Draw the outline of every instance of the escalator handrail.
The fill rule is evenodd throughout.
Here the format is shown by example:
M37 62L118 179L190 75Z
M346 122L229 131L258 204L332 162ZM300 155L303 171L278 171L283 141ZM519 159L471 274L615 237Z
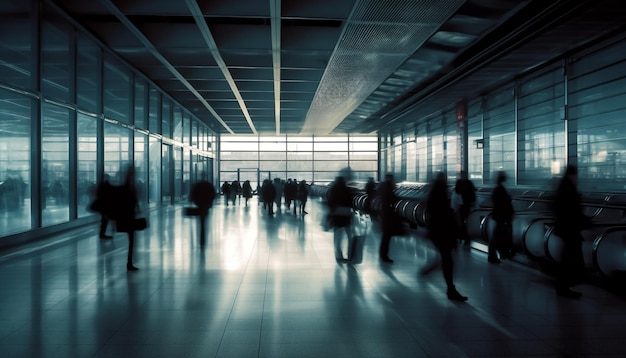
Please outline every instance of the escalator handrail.
M617 231L626 231L626 225L615 225L617 226L612 226L608 228L601 234L596 237L593 242L592 247L592 260L594 268L603 275L608 277L609 275L601 269L599 261L597 256L599 247L601 243L606 237L610 233Z

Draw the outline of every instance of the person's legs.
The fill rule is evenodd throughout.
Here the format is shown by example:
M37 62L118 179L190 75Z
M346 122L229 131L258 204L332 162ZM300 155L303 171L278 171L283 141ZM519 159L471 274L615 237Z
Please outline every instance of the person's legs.
M496 224L488 246L488 262L496 264L502 263L501 262L497 255L497 252L500 251L500 246L499 242L501 233L500 234L501 226L498 222Z
M343 228L341 228L335 227L333 233L334 244L335 256L336 260L341 261L342 261L346 258L343 255L342 248L342 244Z
M448 299L456 301L465 301L468 299L466 296L462 296L456 289L453 282L453 262L451 248L445 247L438 247L441 256L442 262L442 267L444 279L446 283L447 289L447 295Z
M381 243L379 249L379 255L381 259L385 262L393 263L392 262L394 261L390 259L388 255L389 251L389 246L392 235L389 232L389 230L383 229L383 234L381 239Z
M206 222L207 214L202 214L199 216L200 224L200 245L203 246L205 245L206 237Z
M106 234L106 229L108 225L108 218L104 215L102 215L101 218L99 233L99 238L104 239L108 239L112 237L107 235Z
M133 261L134 241L134 231L129 231L128 234L129 245L128 249L127 266L127 270L131 271L135 271L139 269L133 265Z
M584 273L584 261L582 251L580 244L565 244L563 250L561 262L557 269L556 290L558 295L575 298L579 298L583 295L581 293L570 289L574 285L580 281Z

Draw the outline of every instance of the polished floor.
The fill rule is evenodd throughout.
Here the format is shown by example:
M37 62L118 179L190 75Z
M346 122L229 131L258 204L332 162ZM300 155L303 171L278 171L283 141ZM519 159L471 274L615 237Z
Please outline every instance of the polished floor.
M182 216L182 205L151 211L149 228L137 235L135 262L140 271L126 272L127 238L117 233L112 240L98 240L96 227L82 228L38 243L0 252L0 357L464 357L526 356L557 357L626 356L626 304L623 299L595 286L583 284L577 287L584 295L579 301L555 296L550 277L519 263L506 261L501 266L488 265L484 252L459 248L454 255L457 290L470 297L464 304L448 301L441 271L420 277L419 269L438 256L420 233L393 239L391 249L392 265L377 260L379 237L375 226L363 219L357 228L367 235L362 265L339 264L335 261L332 233L323 231L320 224L325 209L318 200L310 200L305 216L282 209L272 218L253 200L248 207L218 202L210 216L208 241L204 247L198 246L196 220Z

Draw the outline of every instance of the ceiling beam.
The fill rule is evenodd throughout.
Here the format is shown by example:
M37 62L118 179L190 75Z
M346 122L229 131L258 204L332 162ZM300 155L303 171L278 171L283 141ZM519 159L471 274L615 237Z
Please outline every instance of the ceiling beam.
M245 118L253 133L254 134L258 134L249 113L246 105L229 70L219 52L218 47L205 20L204 15L195 0L186 0L186 3L206 43L218 66L222 72L233 93L237 100Z
M271 26L272 49L273 67L274 95L276 131L276 135L280 135L281 109L281 0L270 0Z
M209 104L203 97L179 71L160 53L152 43L126 16L120 9L109 0L99 0L122 24L126 26L128 30L142 42L142 43L161 64L166 68L206 107L215 118L229 133L234 134L234 132L222 119L219 115Z

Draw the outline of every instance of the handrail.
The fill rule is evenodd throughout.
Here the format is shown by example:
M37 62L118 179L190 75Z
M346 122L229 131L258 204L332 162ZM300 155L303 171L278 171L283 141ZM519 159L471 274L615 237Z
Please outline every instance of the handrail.
M593 242L592 247L592 261L595 268L601 273L605 276L610 276L605 272L603 271L598 260L598 250L601 243L609 233L616 231L626 231L626 225L617 225L608 228L601 234L596 237Z

